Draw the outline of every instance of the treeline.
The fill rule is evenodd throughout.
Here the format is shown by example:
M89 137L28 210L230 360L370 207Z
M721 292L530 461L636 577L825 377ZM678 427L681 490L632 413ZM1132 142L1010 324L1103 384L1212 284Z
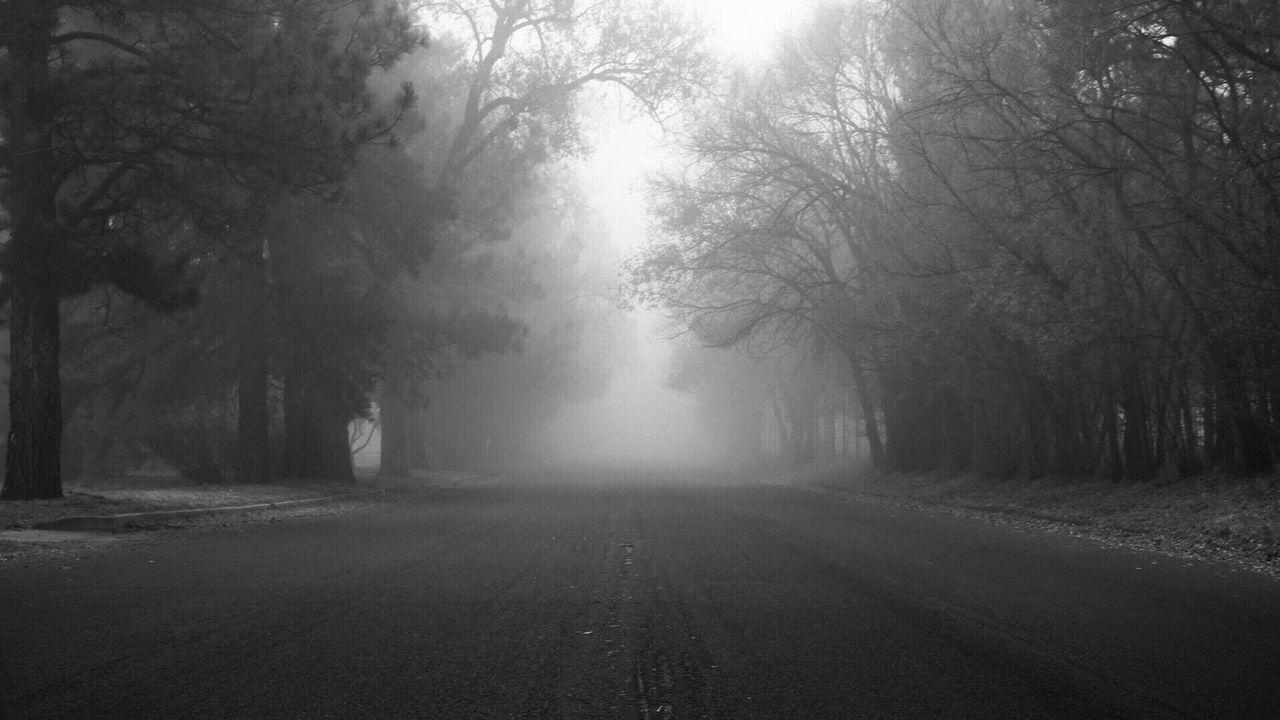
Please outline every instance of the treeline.
M838 354L858 392L870 451L878 466L898 470L942 469L1004 475L1091 473L1140 481L1215 468L1250 474L1274 467L1280 447L1280 99L1280 9L1272 2L973 0L949 3L896 0L828 5L781 49L771 68L741 76L686 142L687 169L658 185L663 229L633 270L638 293L673 310L706 342L719 345L802 346L816 356Z
M692 396L700 424L706 429L712 447L727 465L785 462L795 464L829 461L839 457L859 462L868 453L862 431L858 402L842 359L832 353L816 355L804 346L779 348L760 358L738 351L683 344L672 354L665 382L669 388Z
M14 0L0 17L0 163L0 260L10 373L4 499L59 497L64 477L112 472L158 456L200 482L263 482L284 476L352 481L351 424L374 422L380 431L385 473L401 474L427 466L431 385L482 357L550 345L576 348L590 324L572 307L554 337L542 331L542 319L513 307L557 284L580 262L581 244L555 242L563 235L589 230L568 211L558 225L530 226L565 175L547 170L582 148L576 100L586 87L624 87L643 109L661 114L700 80L706 66L696 36L660 2L511 0L428 3L400 0L196 0L177 2ZM548 362L533 352L521 394L569 364ZM491 422L489 435L510 430ZM526 252L542 243L555 252Z

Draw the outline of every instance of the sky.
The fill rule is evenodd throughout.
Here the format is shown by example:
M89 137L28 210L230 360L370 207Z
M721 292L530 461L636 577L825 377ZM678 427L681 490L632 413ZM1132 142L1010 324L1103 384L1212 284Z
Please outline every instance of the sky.
M657 464L714 462L713 448L696 421L692 398L661 386L672 345L666 341L663 321L656 312L636 311L636 352L627 366L619 368L609 391L599 398L570 408L555 421L555 432L562 455L594 461ZM671 157L661 129L645 118L606 117L599 119L591 140L594 151L581 173L595 209L605 221L610 242L628 256L645 243L648 221L644 205L645 180ZM713 50L728 62L751 66L767 62L777 36L800 20L809 0L680 0L709 25Z
M688 7L707 22L712 33L713 46L721 56L732 61L753 64L768 60L773 43L782 31L792 26L802 18L812 4L812 0L679 0L680 4Z
M592 139L595 152L585 171L596 207L610 224L615 242L627 249L633 249L643 241L644 219L642 192L645 175L654 171L667 155L661 130L646 118L623 119L615 117L607 117ZM814 0L675 0L708 24L712 49L723 61L746 66L757 66L767 62L778 37L802 19Z

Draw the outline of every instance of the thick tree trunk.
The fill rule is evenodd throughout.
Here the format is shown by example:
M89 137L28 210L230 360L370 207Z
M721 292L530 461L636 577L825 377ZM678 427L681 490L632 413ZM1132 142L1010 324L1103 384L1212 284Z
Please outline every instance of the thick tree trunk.
M420 402L414 402L407 409L407 433L405 437L406 455L410 469L425 470L431 469L426 448L427 426L427 407Z
M406 359L406 349L401 339L403 330L393 327L388 349L383 361L383 375L379 398L381 446L380 476L405 476L415 469L428 469L426 444L427 430L426 410Z
M4 139L8 147L10 238L3 251L4 271L12 290L10 405L10 429L8 434L5 478L0 497L20 500L62 497L60 462L62 431L58 289L60 278L55 269L66 247L56 223L56 174L51 133L54 113L48 70L50 37L57 24L57 13L47 3L15 1L9 11L5 42L8 58L7 82L0 112L9 120Z
M324 388L296 377L286 378L285 437L285 472L288 477L332 482L355 483L355 476L348 434L348 420ZM291 389L287 388L291 382L295 386Z
M323 359L316 342L308 342L293 349L284 382L284 441L283 470L285 477L333 482L354 483L355 477L348 428L350 419L340 405L323 385Z
M266 301L267 268L260 250L240 260L241 302L238 359L238 419L239 459L237 477L237 483L266 483L270 481L270 421L268 403L268 365Z
M354 464L350 443L349 428L350 420L340 406L328 393L318 392L312 398L316 410L317 438L320 444L318 477L330 482L355 483Z
M3 498L24 500L62 497L60 466L62 423L59 367L59 322L58 301L52 290L20 286L14 288L11 327L10 430L8 440Z
M409 451L409 408L405 400L405 374L400 345L393 337L383 363L383 376L379 402L381 445L379 476L404 476L409 474L411 467Z

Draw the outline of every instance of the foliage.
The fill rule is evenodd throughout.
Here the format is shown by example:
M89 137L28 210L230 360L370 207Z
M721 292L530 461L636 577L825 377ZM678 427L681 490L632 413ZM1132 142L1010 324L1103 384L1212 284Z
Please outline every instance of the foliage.
M583 364L571 349L584 331L582 307L565 307L563 322L549 324L539 303L546 285L557 287L575 266L575 253L561 254L555 243L563 228L544 233L526 226L535 204L549 198L547 168L581 150L579 97L609 87L656 116L691 97L707 68L698 30L661 1L564 2L560 0L489 0L428 3L425 8L436 37L431 49L410 59L403 69L424 81L423 119L436 131L414 137L407 148L426 167L442 205L433 225L434 254L418 276L397 278L393 292L398 311L382 371L383 473L401 474L426 463L427 413L445 413L444 430L470 460L484 453L471 451L487 437L517 442L564 393L596 391L608 370ZM537 245L521 241L529 234L554 246L542 259ZM490 357L515 350L524 351L518 359ZM542 400L535 401L533 387L548 384Z
M578 199L560 181L524 198L525 213L506 243L486 250L483 271L459 290L469 303L487 301L518 329L516 353L467 358L463 347L437 354L442 364L440 374L425 386L432 399L426 415L430 447L438 461L450 467L534 459L542 425L567 403L593 398L606 389L622 348L622 332L608 286L604 243L596 243L604 230Z
M11 427L4 496L22 498L60 495L61 390L59 372L59 298L82 295L105 283L137 297L156 310L190 308L200 276L186 279L193 262L211 263L221 250L258 236L272 200L284 187L331 194L350 171L359 145L388 137L396 116L413 104L412 88L404 87L390 109L379 108L366 89L367 76L422 42L399 2L209 0L182 4L107 2L87 4L33 0L12 3L2 23L6 91L1 109L5 120L7 182L3 201L12 218L9 238L0 251L0 266L13 302Z
M801 343L836 346L849 357L870 433L882 423L886 444L878 463L894 469L941 469L1024 475L1088 471L1140 480L1210 465L1247 473L1265 469L1280 458L1280 416L1276 415L1279 283L1274 242L1276 114L1280 69L1273 61L1280 15L1268 2L1216 6L1176 0L1077 3L1044 1L902 2L832 6L765 73L740 79L688 139L689 172L657 186L663 230L632 270L638 296L669 308L709 342L781 349Z

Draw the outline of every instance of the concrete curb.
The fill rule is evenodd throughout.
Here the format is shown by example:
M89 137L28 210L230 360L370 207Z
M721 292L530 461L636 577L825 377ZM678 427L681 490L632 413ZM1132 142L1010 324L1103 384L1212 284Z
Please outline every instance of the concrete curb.
M224 506L143 512L104 516L87 516L65 517L32 526L32 529L51 530L104 532L121 533L145 525L167 521L241 512L251 512L292 508L325 503L348 499L356 499L381 494L377 490L364 493L349 493L313 498L286 501L235 506Z

